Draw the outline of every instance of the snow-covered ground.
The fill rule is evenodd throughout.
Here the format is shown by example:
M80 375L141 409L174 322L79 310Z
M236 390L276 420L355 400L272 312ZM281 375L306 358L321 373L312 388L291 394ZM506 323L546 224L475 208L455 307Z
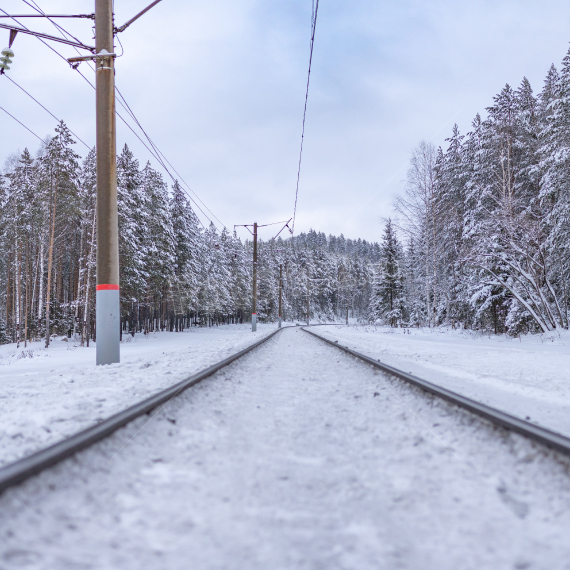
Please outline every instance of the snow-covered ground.
M297 329L286 329L260 348L168 403L154 419L140 418L102 442L0 496L0 567L44 569L225 570L376 570L381 569L438 570L570 569L570 461L384 375Z
M249 324L202 328L192 328L180 333L165 332L123 337L120 364L95 367L95 344L82 348L72 341L54 340L48 350L39 342L17 349L15 344L0 346L0 465L10 462L90 426L193 374L242 349L275 330L276 325L259 324L257 333L252 333Z
M315 332L383 362L489 405L566 435L570 436L570 335L567 331L545 335L529 335L517 338L446 329L394 329L387 327L347 326L318 327Z

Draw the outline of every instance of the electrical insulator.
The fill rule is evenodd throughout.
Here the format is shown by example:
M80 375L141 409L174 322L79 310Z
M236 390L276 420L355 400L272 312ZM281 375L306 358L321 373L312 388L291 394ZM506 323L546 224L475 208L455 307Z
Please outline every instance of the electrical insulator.
M5 71L10 69L9 64L13 63L12 62L11 57L14 57L14 53L11 48L7 47L9 48L4 48L0 53L4 56L0 58L0 70Z

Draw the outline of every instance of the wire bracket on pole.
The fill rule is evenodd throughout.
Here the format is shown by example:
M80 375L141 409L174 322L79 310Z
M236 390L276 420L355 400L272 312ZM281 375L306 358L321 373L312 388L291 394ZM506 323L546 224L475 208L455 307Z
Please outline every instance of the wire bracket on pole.
M72 68L77 69L80 63L84 61L92 61L103 60L111 58L116 58L117 54L108 52L104 49L97 54L94 54L86 56L73 57L67 59Z
M124 31L133 23L162 0L156 0L153 2L143 10L136 15L120 27L115 27L114 30L115 33L120 33Z

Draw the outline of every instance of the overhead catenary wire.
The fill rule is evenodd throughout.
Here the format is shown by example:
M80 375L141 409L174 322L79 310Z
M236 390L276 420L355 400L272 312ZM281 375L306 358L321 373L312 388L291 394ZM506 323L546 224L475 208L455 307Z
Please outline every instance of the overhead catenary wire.
M50 111L23 88L12 79L8 75L4 74L11 81L23 91L59 122L59 119L53 115ZM39 40L61 58L66 61L65 57L62 55L54 48L48 43L41 38L36 36L38 40ZM13 17L9 15L6 11L1 8L0 9L7 17L9 17L25 29L30 30L27 27ZM70 129L70 132L83 144L88 148L91 148L81 139ZM43 15L46 15L39 9L33 8ZM59 28L59 26L49 18L48 19L55 25ZM28 5L31 6L26 0L22 0ZM69 34L74 39L80 43L81 42Z
M298 171L296 187L294 209L291 234L293 234L295 225L298 196L303 147L305 128L306 116L309 90L310 78L312 63L315 36L318 10L319 0L313 1L313 6L311 23L312 25L311 33L309 67L308 71L306 91L302 127L302 132L300 149L298 167Z
M26 0L21 0L33 9L40 15L46 17L55 28L59 31L60 35L64 38L71 38L80 43L82 43L79 40L51 18L44 12L34 0L32 0L33 5ZM74 45L73 48L80 56L82 54ZM57 52L59 56L67 61L66 58Z
M60 119L59 119L41 103L7 74L3 75L8 79L21 90L33 100L41 107L51 116L57 121L60 122ZM91 149L91 147L86 143L76 134L70 129L69 129L73 136L83 144L86 148Z
M42 38L38 36L34 36L52 51L65 61L67 62L66 58L62 55L54 48ZM9 15L4 9L0 8L0 11L4 13L5 15L13 20L18 24L24 29L28 31L32 31L14 17Z
M45 142L44 140L30 129L15 117L2 107L0 107L1 110L3 111L27 130L34 136L40 140L43 144Z
M77 43L82 44L80 40L68 32L63 30L63 28L41 10L34 0L31 0L35 6L31 5L27 0L23 0L23 2L40 13L42 15L48 19L56 28L63 32L77 42Z
M170 171L162 159L156 146L150 138L128 105L125 108L126 101L116 87L117 91L124 102L122 105L127 111L129 115L135 122L141 130L151 146L152 150L145 144L139 136L117 112L117 114L126 125L135 135L159 163L171 178L174 184L177 180ZM207 215L193 198L189 195L187 191L182 188L189 198L204 216L211 223L215 225L211 218ZM205 230L206 228L202 221L198 218ZM121 103L121 99L119 99L119 103Z
M291 220L283 220L285 221L280 221L267 224L259 225L258 224L258 228L260 227L264 227L281 224L285 224L289 222Z
M132 118L143 133L149 143L154 150L154 154L121 116L117 111L117 115L129 128L139 140L156 159L175 183L176 180L164 163L161 157L166 161L182 182L196 197L204 207L220 224L222 228L226 226L206 205L182 178L165 156L151 139L135 115L117 86L114 87L119 97L119 103ZM48 19L60 32L64 36L66 35L80 42L60 25L48 17ZM187 191L182 188L189 198L195 205L209 222L213 223L210 217L202 210L198 204ZM36 7L32 6L27 0L23 0L26 4L34 9L43 16L45 13L39 6L35 0L31 0ZM95 88L80 71L79 74L94 88ZM118 36L116 36L120 44L124 55L124 49ZM205 227L201 220L198 218L203 227ZM77 53L79 53L78 48L74 48ZM94 71L94 69L89 63L89 67Z
M222 227L227 227L208 207L200 198L197 193L192 190L189 186L182 178L165 156L151 139L144 129L119 89L116 87L117 92L124 103L123 107L126 107L127 111L139 127L155 151L158 159L168 173L168 169L160 157L162 157L167 164L171 167L174 172L182 182L196 197L208 212L220 223ZM190 196L185 189L186 193L193 202L199 207L196 201ZM211 221L205 213L204 215ZM169 173L173 179L175 178ZM200 208L200 211L204 212Z
M222 228L226 226L207 206L182 178L165 156L151 139L135 115L117 86L114 87L119 97L118 102L132 118L143 133L149 143L154 150L154 154L149 148L128 124L122 116L117 112L117 116L121 119L151 154L159 163L175 183L176 179L171 174L161 158L162 157L169 165L182 182L196 197L204 207L220 224ZM195 200L188 193L184 188L182 188L189 198L195 205L209 222L213 223L210 217L203 211ZM48 19L62 34L66 34L73 38L64 28L49 18ZM41 9L35 0L31 0L36 7L35 9L41 14L45 14ZM79 70L75 68L93 88L95 88ZM121 46L123 56L124 50L119 37L116 36ZM198 218L203 227L205 227L201 220ZM27 4L31 6L26 0L22 0ZM77 53L79 53L78 48L74 48ZM94 71L94 69L89 63L89 67Z
M163 168L175 183L176 179L172 174L162 159L161 155L166 161L174 169L163 153L154 144L134 114L127 105L125 98L117 91L121 97L118 100L119 104L123 107L140 128L151 145L155 150L151 150L117 110L116 114L119 118L129 129ZM211 218L204 211L192 196L182 187L183 190L196 207L209 222L215 225ZM181 177L180 178L183 184L189 188L212 215L224 228L226 226L213 213ZM59 30L62 35L66 34L75 39L74 37L61 26L48 17L47 19ZM37 38L48 47L62 59L68 63L66 58L41 38ZM26 4L34 9L40 14L45 16L45 13L39 7L37 3L32 0L36 7L25 0L23 0ZM78 68L74 67L81 77L95 90L95 87L91 81L81 73ZM1 8L0 9L3 13L24 28L29 29ZM197 217L202 226L206 228L200 217Z

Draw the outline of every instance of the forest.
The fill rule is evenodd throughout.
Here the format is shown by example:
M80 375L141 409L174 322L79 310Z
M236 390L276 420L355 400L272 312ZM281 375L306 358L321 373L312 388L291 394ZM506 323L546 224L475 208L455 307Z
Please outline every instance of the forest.
M462 135L455 125L445 150L423 141L413 151L403 193L394 198L394 216L385 222L380 244L313 231L259 242L258 318L262 323L278 319L279 272L283 273L283 317L288 320L312 319L344 322L349 318L396 327L448 326L514 335L568 328L570 244L570 51L558 71L553 64L537 96L526 77L516 89L506 85L486 110L485 119L477 113L468 133ZM27 149L8 158L0 178L0 296L0 342L21 342L60 335L75 336L83 345L96 338L94 305L96 233L95 196L95 150L82 159L74 150L75 141L62 121L34 154ZM121 334L167 330L180 331L188 327L243 322L251 320L252 242L239 239L233 230L203 223L193 210L191 198L176 181L170 187L148 161L143 168L126 145L117 158L120 246Z
M568 327L570 245L570 51L563 60L560 71L553 65L549 70L540 93L535 95L526 77L515 90L507 84L495 98L484 119L477 113L468 133L461 135L456 125L447 141L447 149L436 148L429 142L421 142L413 152L404 192L396 198L394 219L387 222L381 246L381 263L377 264L372 280L373 294L370 301L370 319L398 326L436 326L441 324L514 335L531 332L543 333Z
M95 322L96 184L96 158L94 149L83 160L74 150L75 141L63 121L33 155L27 149L8 158L0 180L0 294L2 298L0 318L0 343L45 339L46 347L54 335L73 337L83 345L96 338ZM126 145L117 158L121 300L121 335L162 331L181 331L188 327L251 321L253 252L251 240L241 241L233 231L200 221L182 187L175 181L170 189L161 176L148 162L143 168ZM283 275L283 317L288 320L307 319L326 320L367 317L373 267L379 260L379 245L311 231L294 237L272 239L258 243L258 320L277 321L280 267Z

